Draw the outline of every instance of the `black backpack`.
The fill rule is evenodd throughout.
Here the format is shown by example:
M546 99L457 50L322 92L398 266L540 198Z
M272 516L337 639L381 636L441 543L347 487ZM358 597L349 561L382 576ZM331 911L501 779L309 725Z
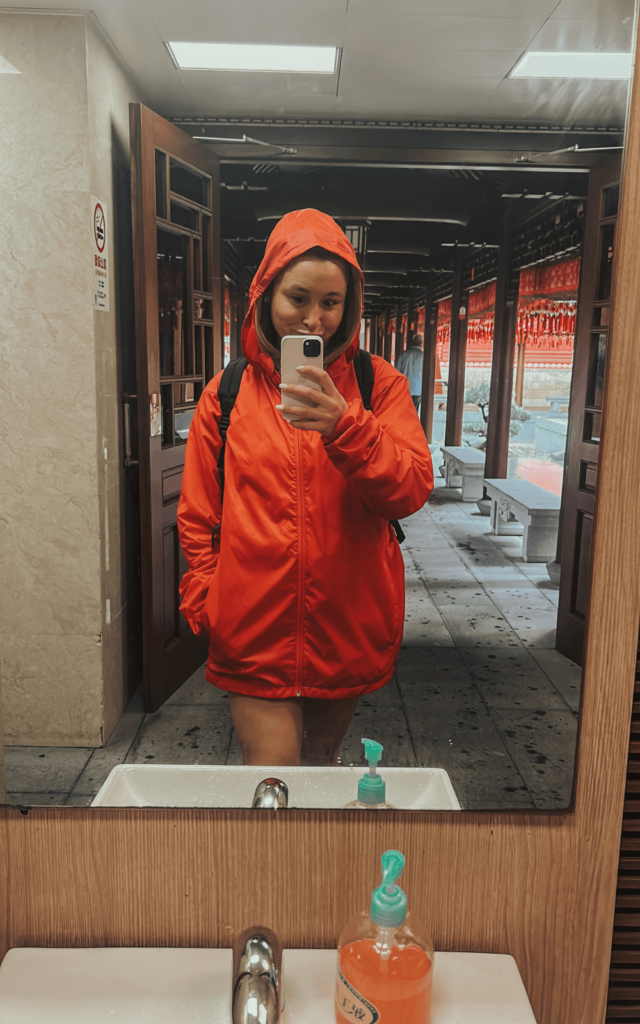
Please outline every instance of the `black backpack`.
M230 362L223 371L218 391L221 413L218 429L222 443L217 465L222 503L224 489L224 468L226 444L226 437L232 411L241 386L242 377L247 365L247 358L241 357ZM374 374L371 353L360 348L353 361L354 369L364 408L372 412L371 402L374 383ZM399 543L404 542L405 536L398 521L390 521ZM212 535L212 547L221 528L221 522L214 527Z

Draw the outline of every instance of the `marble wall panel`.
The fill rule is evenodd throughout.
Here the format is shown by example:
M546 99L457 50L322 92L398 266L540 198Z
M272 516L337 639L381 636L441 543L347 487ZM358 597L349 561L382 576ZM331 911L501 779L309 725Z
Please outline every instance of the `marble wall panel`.
M5 572L0 598L1 628L22 634L59 632L100 633L100 579L96 453L95 365L91 303L91 277L86 243L89 201L88 193L60 195L44 189L26 202L24 195L2 192L3 217L0 222L0 271L10 287L2 328L3 342L0 354L0 462L3 480L0 555Z
M101 637L62 633L41 635L34 632L28 635L9 633L3 637L2 683L5 712L5 744L10 745L33 745L36 729L38 738L35 743L40 746L76 746L99 747L102 743L102 656Z
M0 76L0 180L2 187L29 194L46 186L61 192L75 192L88 189L90 172L87 148L88 117L86 76L85 18L69 16L43 16L26 13L0 13L0 54L22 73Z
M137 559L131 558L132 546L126 543L125 530L138 531L138 524L125 521L123 416L122 391L136 392L130 379L123 388L123 361L136 348L133 301L133 259L131 238L129 104L140 100L139 91L111 50L87 22L86 26L89 147L92 194L108 204L110 230L109 249L112 268L109 312L94 311L94 332L96 359L96 407L98 432L101 442L100 500L101 522L108 525L108 553L103 545L103 607L110 601L110 622L103 627L104 734L107 739L140 681L129 655L131 643L126 607L132 598Z
M0 610L6 742L12 744L100 746L104 737L106 699L110 732L126 701L127 636L120 623L110 632L105 600L113 602L112 623L128 603L122 553L123 483L122 471L120 349L121 325L113 269L110 313L94 312L90 216L90 195L106 199L114 224L115 181L128 173L128 103L138 98L126 74L84 17L0 13L0 53L22 73L0 76L0 208L0 291L5 297L0 325L0 559L3 569ZM132 322L132 297L125 304ZM119 216L131 219L129 205Z

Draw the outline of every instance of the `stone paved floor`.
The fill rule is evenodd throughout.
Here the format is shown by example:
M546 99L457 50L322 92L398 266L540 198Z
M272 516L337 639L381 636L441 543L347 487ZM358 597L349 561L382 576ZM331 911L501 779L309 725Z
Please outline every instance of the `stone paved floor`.
M404 523L407 599L404 641L393 680L383 690L362 699L341 753L344 764L361 764L361 735L375 737L385 744L384 763L397 766L418 765L446 768L462 806L468 809L522 807L551 808L566 807L570 799L576 742L581 670L554 650L558 592L549 579L544 565L526 564L521 559L520 527L515 524L512 536L490 537L488 519L439 482L428 506ZM241 764L240 751L232 729L228 697L205 682L203 668L197 671L157 713L146 715L137 694L103 749L5 747L7 800L13 804L88 805L114 766L121 763Z

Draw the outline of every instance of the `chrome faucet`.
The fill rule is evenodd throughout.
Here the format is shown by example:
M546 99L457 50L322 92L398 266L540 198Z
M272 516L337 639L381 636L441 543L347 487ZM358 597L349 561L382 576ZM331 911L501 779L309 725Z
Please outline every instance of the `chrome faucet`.
M254 927L245 930L234 943L233 952L232 1000L231 1015L232 1024L280 1024L284 1003L282 988L282 949L277 937L270 929Z
M286 784L277 778L266 778L258 784L255 791L252 806L254 808L267 808L271 809L286 808L288 805L288 788Z

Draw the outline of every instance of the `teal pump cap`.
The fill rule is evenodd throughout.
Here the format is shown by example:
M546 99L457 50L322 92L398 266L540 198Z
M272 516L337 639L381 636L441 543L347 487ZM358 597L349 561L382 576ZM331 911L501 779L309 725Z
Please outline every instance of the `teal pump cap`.
M376 766L380 760L384 748L379 742L370 739L362 738L365 749L365 757L369 764L369 772L360 779L358 786L358 802L373 805L384 803L386 795L386 786L384 781L376 771Z
M389 850L382 854L382 884L372 892L370 917L379 927L390 928L398 927L405 921L407 910L407 896L397 883L405 864L405 857L399 850Z

